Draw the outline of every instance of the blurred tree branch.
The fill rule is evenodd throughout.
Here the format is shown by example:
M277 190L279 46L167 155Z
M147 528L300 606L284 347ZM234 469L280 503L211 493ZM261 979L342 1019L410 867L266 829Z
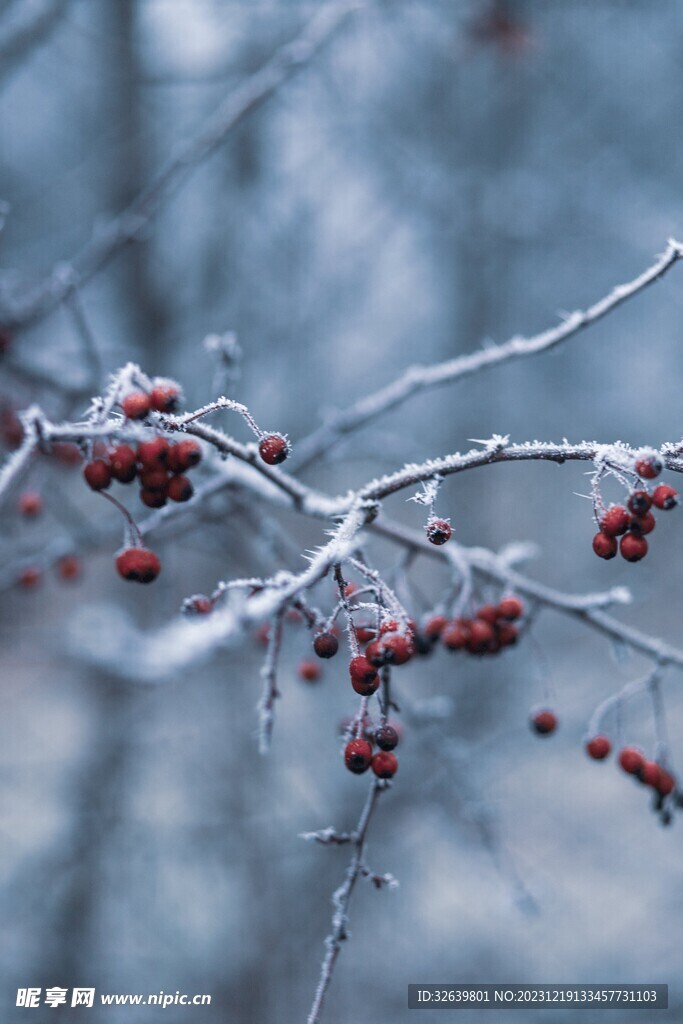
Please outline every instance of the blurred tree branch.
M70 0L22 0L21 4L13 4L5 13L0 23L0 82L14 72L25 58L39 45L45 41L67 9Z

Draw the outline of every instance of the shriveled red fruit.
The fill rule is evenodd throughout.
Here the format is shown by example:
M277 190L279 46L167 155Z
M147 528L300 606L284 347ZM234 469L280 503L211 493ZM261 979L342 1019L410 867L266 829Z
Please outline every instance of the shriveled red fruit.
M517 643L519 636L518 629L513 623L507 622L498 622L496 629L496 637L501 647L511 646Z
M648 553L648 543L645 538L635 533L629 532L622 537L620 543L620 552L623 558L630 562L636 562L642 559Z
M632 516L630 522L629 531L637 535L643 536L652 532L657 524L654 516L650 510L642 516Z
M372 759L372 769L375 775L382 779L387 779L391 778L395 775L398 768L398 761L396 757L393 753L386 751L379 751Z
M426 532L427 538L432 544L439 546L445 544L450 538L452 534L452 529L448 520L442 519L430 519L425 528Z
M632 514L640 516L644 515L650 508L652 504L652 499L648 492L644 490L636 490L628 497L627 505Z
M150 399L151 407L156 411L167 414L175 412L178 407L180 399L180 394L178 388L170 384L165 385L157 385L153 387L150 393Z
M519 618L523 615L524 609L522 601L519 598L512 596L501 599L497 607L498 618L505 620L513 621Z
M25 491L20 496L18 502L18 507L21 514L26 517L30 518L34 518L42 512L43 506L43 500L40 494L34 491Z
M530 723L533 730L539 735L543 736L552 734L557 729L558 721L556 714L552 710L544 709L533 713Z
M637 775L640 771L645 761L645 759L641 751L634 747L627 747L621 749L618 759L621 767L627 774Z
M328 659L336 655L339 645L337 638L331 632L321 632L315 638L313 642L313 647L316 654L319 658Z
M166 491L169 483L169 476L165 468L160 467L155 468L142 469L139 474L140 485L145 489Z
M147 416L151 408L151 404L149 395L142 391L135 391L126 396L121 403L122 410L126 418L133 420L142 420Z
M188 439L169 446L167 458L167 464L169 469L175 473L182 473L197 465L201 461L202 455L202 449L198 442L192 439Z
M599 531L594 537L592 544L595 554L602 559L609 560L616 556L618 549L618 544L615 538Z
M485 653L494 638L494 631L492 626L485 622L478 619L473 619L470 625L469 636L467 643L467 648L471 653L478 654Z
M397 633L384 637L382 642L385 652L385 659L387 663L398 666L406 663L414 655L415 651L414 643L411 637Z
M448 624L447 616L441 615L434 615L425 622L423 629L423 635L429 640L434 641L438 639Z
M122 483L130 483L135 478L137 471L137 456L133 449L127 445L119 445L109 454L109 461L112 477Z
M57 562L57 571L60 578L64 580L70 581L80 577L82 570L81 561L76 555L65 555Z
M375 692L379 686L379 677L375 668L368 659L362 656L356 656L349 662L349 670L353 689L362 696L369 696Z
M269 465L278 465L285 461L289 453L289 445L287 440L282 434L270 434L261 439L259 445L259 453L262 460Z
M166 490L157 488L151 489L143 487L140 491L140 499L143 504L152 509L157 509L165 506L167 502L167 494Z
M344 753L344 758L345 764L348 770L355 774L362 774L369 768L372 760L372 747L368 741L361 739L356 739L349 742L346 746Z
M484 621L493 626L497 623L499 616L498 606L487 604L480 607L476 612L476 618Z
M124 579L145 584L152 582L160 574L161 564L157 555L149 549L142 547L132 547L124 550L116 558L116 569Z
M168 484L167 492L168 496L172 501L179 502L184 502L190 500L195 492L192 484L188 477L182 474L179 474L172 477Z
M108 463L102 459L96 459L86 464L84 468L83 473L84 477L90 488L96 491L107 489L110 485L112 477L111 469Z
M654 489L652 497L653 503L657 508L664 510L669 510L675 507L678 503L678 496L676 490L668 485L664 484L660 484Z
M451 622L442 630L440 639L444 646L451 650L460 650L467 646L470 636L470 621L461 619Z
M629 526L631 516L626 508L621 505L612 505L605 513L600 521L600 531L610 537L616 537L625 533Z
M588 756L595 760L603 760L608 757L611 750L611 743L608 737L603 735L597 735L587 741L585 746Z
M637 460L635 466L636 473L643 479L654 479L661 473L663 466L661 459L657 456L653 454Z
M398 745L399 739L399 735L396 729L388 723L378 728L375 734L375 741L380 749L384 751L391 751Z
M32 566L27 566L20 572L18 580L21 586L27 589L34 589L42 580L42 572L38 567Z
M319 664L317 662L310 660L302 660L299 664L298 669L298 673L301 679L310 682L316 681L320 678L321 672Z
M169 452L169 443L165 438L158 436L148 441L143 441L138 444L136 453L137 459L143 469L155 469L166 466Z

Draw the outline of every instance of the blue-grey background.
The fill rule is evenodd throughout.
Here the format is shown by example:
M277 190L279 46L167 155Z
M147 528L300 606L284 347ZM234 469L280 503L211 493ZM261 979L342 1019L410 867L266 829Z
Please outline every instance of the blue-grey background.
M133 358L149 372L179 377L193 406L210 399L213 368L201 340L210 332L236 331L244 353L241 378L230 392L269 427L303 438L326 414L383 385L413 362L435 361L547 326L640 272L682 227L683 16L677 2L514 2L499 9L509 20L502 34L480 0L385 0L356 15L312 63L242 124L167 204L141 242L128 248L83 290L83 304L108 371ZM300 627L288 628L272 754L260 759L255 737L261 649L252 644L154 688L137 687L83 665L72 645L84 606L103 605L102 641L111 641L122 605L150 630L175 613L184 597L229 576L276 567L268 553L248 550L249 519L233 515L159 545L166 567L156 587L134 592L111 572L111 548L87 556L83 583L70 590L49 576L37 592L2 592L0 698L2 1020L23 1020L28 1011L13 1008L17 986L92 985L105 992L208 992L211 1008L166 1009L164 1020L286 1024L306 1020L329 925L330 895L344 875L347 851L306 845L297 833L324 826L353 827L367 786L341 767L335 726L354 707L339 660L313 689L296 679L296 663L309 647ZM342 950L323 1021L412 1021L406 1005L409 981L669 982L672 1009L656 1020L683 1021L680 821L665 831L650 812L646 794L609 764L590 764L581 749L585 724L596 703L645 669L639 658L617 660L606 641L556 614L545 613L527 644L497 660L473 661L439 654L401 670L398 696L448 696L453 704L445 721L407 728L397 780L373 823L368 856L373 870L394 872L402 886L392 893L359 883L352 907L351 939ZM0 242L4 283L37 281L131 200L167 156L236 85L297 31L318 4L208 0L69 0L28 51L0 65L0 194L12 205ZM676 267L667 278L563 348L414 399L305 472L305 479L334 494L405 462L468 447L468 440L507 432L515 439L592 439L657 445L680 437L682 274ZM624 583L635 591L623 620L679 643L683 575L679 513L660 517L648 560L636 566L594 559L585 466L519 465L488 467L447 482L439 499L461 542L494 547L529 538L541 547L531 574L575 593ZM49 505L41 524L19 523L11 506L3 516L3 564L40 547L77 517L99 518L101 504L74 475L58 477L37 464L33 478ZM15 338L13 357L67 381L79 373L79 343L70 317L61 310ZM31 1011L37 1019L146 1022L162 1014L153 1009ZM62 415L59 399L0 368L2 396ZM557 737L539 742L527 730L528 708L549 694L562 721ZM671 670L664 684L674 760L683 735L680 675ZM650 708L644 701L625 713L624 735L652 750ZM301 551L321 542L322 526L284 515L281 526ZM436 597L444 580L427 565L413 573L422 590ZM417 527L421 510L398 497L388 503L392 514ZM39 0L3 0L0 22L36 8ZM509 1020L573 1021L576 1014L516 1011ZM377 564L389 567L393 553L378 545Z

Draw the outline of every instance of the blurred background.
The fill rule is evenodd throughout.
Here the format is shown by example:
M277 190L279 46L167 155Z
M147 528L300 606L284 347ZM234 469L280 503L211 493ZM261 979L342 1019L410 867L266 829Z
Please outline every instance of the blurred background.
M436 361L548 326L641 272L683 227L680 186L683 24L676 0L653 4L379 0L345 21L320 52L238 125L161 207L144 231L79 291L79 314L64 304L11 334L0 369L4 438L11 445L12 412L37 400L52 417L78 417L111 371L133 358L147 372L181 379L191 408L228 389L266 428L287 431L294 445L333 411L386 384L412 363ZM272 754L259 757L256 714L263 649L253 641L152 688L117 678L116 652L123 608L143 630L160 627L194 591L210 591L220 578L302 566L301 552L322 542L325 524L278 513L272 544L251 543L249 510L220 505L154 544L166 566L157 585L140 593L113 574L117 515L83 486L78 468L39 457L26 484L41 492L46 508L34 523L17 515L15 494L3 511L0 705L2 1021L24 1020L15 1002L18 986L95 986L99 992L210 993L211 1007L166 1009L164 1020L288 1024L305 1020L317 980L334 890L343 878L349 851L304 843L298 833L331 825L353 828L367 788L339 762L338 722L355 709L340 658L312 686L296 677L311 642L303 626L287 625ZM409 1021L408 982L669 982L671 1009L657 1018L683 1022L681 821L662 829L643 791L609 763L589 763L581 744L594 705L648 667L577 623L544 611L526 643L492 661L437 654L403 668L395 687L418 712L406 720L399 776L374 818L367 857L373 870L398 876L395 892L361 883L322 1021ZM0 242L0 307L42 280L122 211L216 107L313 17L319 3L206 0L1 0L0 5L0 191L5 219ZM676 267L665 279L556 352L505 366L413 399L304 470L303 479L332 494L405 463L468 448L470 438L624 441L657 446L680 438L682 273ZM497 549L511 540L533 540L540 550L528 573L570 593L628 584L635 602L616 614L652 634L680 643L680 513L660 517L648 559L637 565L596 560L585 465L499 465L448 479L438 499L460 542ZM418 615L446 582L439 569L418 561L405 584ZM42 566L46 550L61 542L82 553L82 579L66 582ZM243 357L222 379L203 339L234 330ZM641 700L624 711L623 737L653 750L650 705ZM680 673L668 671L664 688L674 762L683 731ZM529 707L550 700L562 723L556 736L539 741L527 727ZM88 1010L95 1021L151 1022L156 1008ZM420 528L422 512L401 494L386 503L391 516ZM100 644L113 652L111 671L91 668L79 654ZM369 549L378 567L390 570L397 553L381 543ZM515 1020L556 1021L556 1013L516 1011ZM36 587L16 584L27 566L43 572ZM98 383L79 395L89 359ZM112 525L111 544L92 539L101 524ZM86 1011L60 1008L60 1019L79 1021ZM245 441L241 423L224 423Z

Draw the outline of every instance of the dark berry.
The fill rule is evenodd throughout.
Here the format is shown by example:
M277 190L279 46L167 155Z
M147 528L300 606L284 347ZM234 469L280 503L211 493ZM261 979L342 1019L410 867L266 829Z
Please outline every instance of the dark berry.
M623 558L630 562L636 562L642 559L648 553L648 543L645 538L634 533L629 532L622 537L620 543L620 552Z
M262 460L269 465L277 465L285 461L289 453L289 445L287 440L283 435L277 434L272 434L263 437L260 441L259 446L259 453Z
M640 536L651 533L654 529L656 525L656 521L654 516L650 510L642 516L632 516L630 522L629 531Z
M362 774L369 768L372 760L372 747L368 741L361 739L356 739L349 742L346 746L344 753L344 759L346 767L355 774Z
M83 473L84 477L90 488L96 491L107 489L110 485L112 477L110 465L102 459L96 459L86 464L84 468Z
M109 459L112 477L122 483L130 483L135 478L137 471L137 457L132 448L127 445L120 445L111 452Z
M399 737L397 730L391 725L385 724L378 729L375 734L375 741L380 749L384 751L391 751L398 745Z
M628 508L634 515L641 516L645 514L650 508L652 504L652 499L648 492L643 490L635 490L629 497L627 502Z
M179 474L172 477L169 482L167 490L168 496L172 501L179 502L184 502L190 500L194 493L194 489L190 480L184 474Z
M605 513L600 521L600 531L610 537L616 537L625 533L629 526L630 520L630 516L628 511L624 506L618 505L612 505Z
M167 502L167 495L166 490L157 488L151 489L143 487L140 491L140 499L144 505L153 509L157 509L165 506Z
M442 545L450 539L452 532L451 526L447 519L430 519L425 528L427 537L430 542L435 545Z
M314 650L317 656L324 659L329 659L336 655L339 647L338 639L331 632L322 632L317 635L314 640L313 645Z
M406 663L414 655L415 651L414 643L411 637L397 633L385 637L382 642L384 648L386 663L398 666Z
M355 691L363 696L369 696L375 692L379 686L379 677L375 668L368 659L362 656L357 656L350 660L349 669L352 685Z

